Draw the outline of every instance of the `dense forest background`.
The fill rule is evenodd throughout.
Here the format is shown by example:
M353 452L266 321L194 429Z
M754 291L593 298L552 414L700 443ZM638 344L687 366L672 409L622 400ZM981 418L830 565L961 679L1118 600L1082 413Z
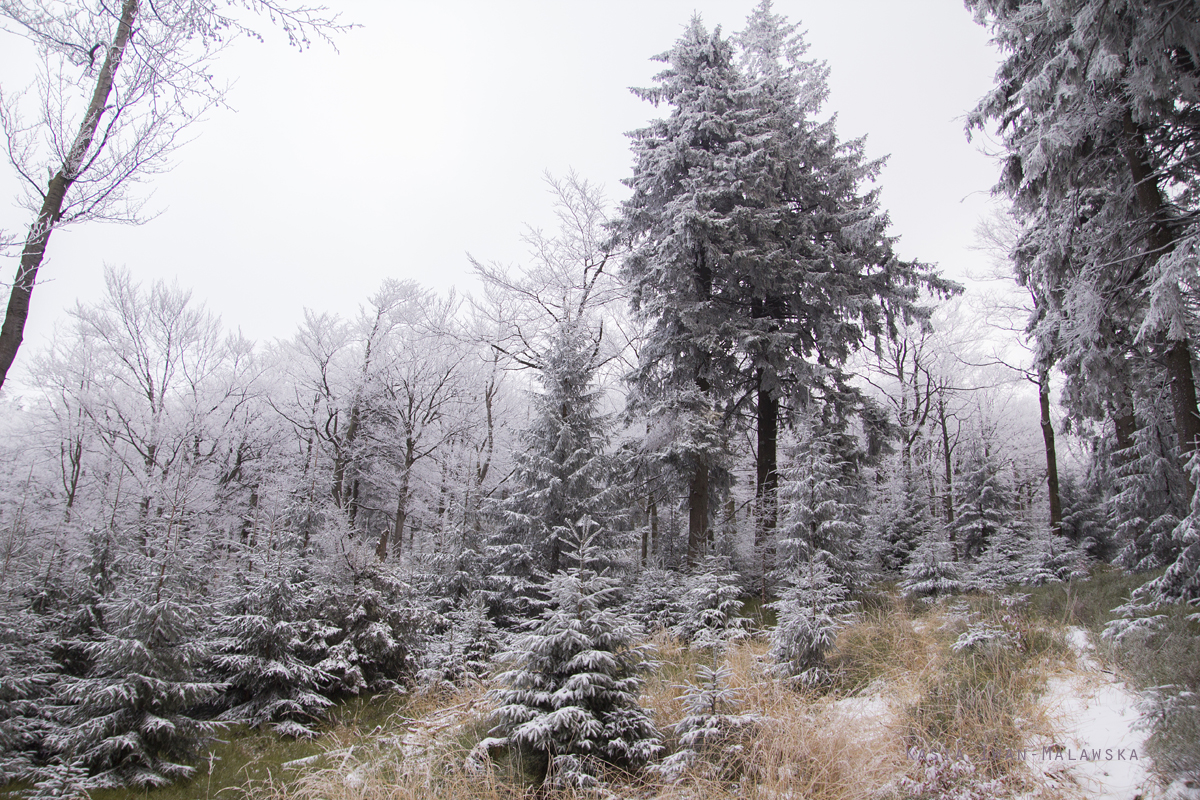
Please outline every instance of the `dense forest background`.
M784 678L818 686L837 617L881 579L915 598L1070 580L1105 562L1152 575L1128 611L1200 597L1194 454L1200 429L1194 381L1198 15L1193 3L974 2L968 3L1006 51L996 88L971 115L970 132L991 131L1005 145L999 213L978 232L1008 285L972 295L925 263L899 258L873 182L881 167L821 113L828 68L809 59L798 29L763 2L732 36L694 19L667 53L653 86L635 91L663 115L631 136L630 197L617 205L578 174L545 179L559 228L524 231L529 260L517 268L473 258L480 288L468 296L436 292L410 280L386 280L351 319L311 309L291 336L255 344L230 331L183 287L108 268L104 296L81 299L50 348L20 350L23 386L0 395L0 781L23 780L49 794L86 786L153 786L182 777L214 722L238 721L310 737L327 707L348 696L482 677L500 652L518 653L501 692L497 743L542 753L547 774L589 776L588 757L634 769L659 755L651 722L639 714L628 655L643 630L660 625L713 652L739 635L731 608L740 596L774 605L771 655ZM600 722L549 712L546 675L587 674L561 688ZM577 652L610 655L577 669ZM574 630L578 652L554 638Z

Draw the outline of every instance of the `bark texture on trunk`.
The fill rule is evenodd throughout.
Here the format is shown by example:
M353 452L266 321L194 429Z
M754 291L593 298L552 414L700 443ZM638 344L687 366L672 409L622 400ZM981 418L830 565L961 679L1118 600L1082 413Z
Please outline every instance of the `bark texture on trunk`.
M1049 371L1043 367L1038 373L1039 402L1041 419L1040 421L1044 442L1047 466L1047 483L1051 531L1057 533L1061 531L1062 523L1062 515L1056 454L1055 435L1050 415L1050 394Z
M1124 119L1124 127L1128 140L1123 150L1134 184L1139 209L1150 220L1149 255L1152 261L1163 258L1175 248L1176 240L1171 229L1171 222L1156 174L1147 159L1148 145L1144 134L1133 120L1131 111L1127 110ZM1181 455L1185 461L1200 441L1200 410L1197 406L1197 396L1191 360L1189 339L1167 339L1160 347L1163 366L1167 374L1172 398L1172 408Z
M756 498L759 510L759 523L756 529L756 546L761 546L777 525L778 511L777 503L779 478L778 473L778 431L779 401L771 390L763 386L763 377L761 369L758 375L757 428Z

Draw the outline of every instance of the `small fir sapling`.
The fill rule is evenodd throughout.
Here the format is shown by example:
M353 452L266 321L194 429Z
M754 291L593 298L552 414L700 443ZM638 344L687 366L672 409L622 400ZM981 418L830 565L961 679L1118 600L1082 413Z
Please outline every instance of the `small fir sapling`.
M690 614L684 600L687 589L684 579L675 571L649 568L642 571L628 593L623 607L647 632L652 634L659 630L671 630L683 622Z
M800 566L820 551L821 557L846 585L853 585L863 564L855 552L861 545L863 512L853 493L849 476L853 471L844 459L837 458L830 434L822 434L814 419L804 418L797 423L798 442L787 448L787 466L781 470L779 493L779 550L778 579L787 582Z
M962 592L964 588L959 566L953 559L950 545L938 534L934 533L926 536L913 553L910 563L903 569L903 578L899 585L903 594L908 597L929 598Z
M508 747L525 770L534 773L545 782L576 787L596 785L595 771L600 761L628 769L640 767L660 750L659 739L648 714L637 703L642 680L637 673L647 666L642 649L633 645L642 633L633 621L612 607L620 586L616 580L590 568L599 554L594 544L597 532L593 522L584 516L573 544L572 566L552 576L546 590L550 601L539 619L528 623L528 632L517 637L511 650L502 657L512 667L498 677L500 687L491 693L498 706L494 714L496 737L481 741L473 758L496 747Z
M742 593L737 576L731 569L727 558L720 556L709 556L702 564L699 572L687 579L687 589L682 599L683 619L673 627L672 632L692 648L722 648L726 643L749 636L750 620L738 616L743 604L739 598Z
M955 486L956 504L953 526L961 556L972 559L982 554L992 539L1008 526L1016 511L1016 503L1011 489L1001 473L1001 467L993 454L990 442L985 438L978 442Z
M849 590L833 573L823 552L819 552L806 562L800 564L788 579L789 584L779 600L771 604L777 615L777 625L771 633L771 648L769 656L774 662L773 673L800 686L812 687L825 682L829 678L825 663L826 653L832 646L847 614L854 611L857 603L848 600Z
M450 612L445 617L446 631L432 640L428 651L422 660L423 667L418 674L418 680L425 687L444 687L449 688L483 680L490 674L495 657L504 650L506 638L487 614L487 608L481 595L477 592L465 605Z
M322 637L328 649L325 657L316 665L332 677L328 692L337 695L355 695L365 691L401 690L403 682L414 669L414 655L425 644L425 634L436 615L416 604L407 585L384 573L374 573L366 576L355 585L327 588L316 604L318 617L322 624Z
M1187 494L1186 473L1177 466L1169 431L1163 428L1170 424L1147 406L1145 423L1132 435L1133 446L1113 454L1115 491L1107 502L1108 516L1115 524L1115 540L1119 549L1115 562L1132 571L1145 571L1167 567L1179 554L1179 543L1173 532L1186 512Z
M1040 535L1031 537L1017 580L1023 585L1035 586L1066 581L1072 578L1085 576L1087 572L1087 559L1086 552L1071 543L1067 538L1052 531L1046 531Z
M713 666L702 665L698 666L698 681L684 683L682 699L687 715L672 728L678 742L678 749L654 768L654 772L670 780L676 780L690 772L706 779L736 779L747 751L746 744L763 719L756 713L736 713L743 690L729 686L732 672L725 664L718 666L719 650L713 648Z
M988 592L998 592L1008 585L1022 582L1022 575L1026 570L1029 552L1031 544L1027 536L1011 525L1005 525L994 533L981 555L966 570L964 581L964 589Z
M254 728L269 724L283 736L308 738L316 735L312 726L332 703L323 695L333 676L312 664L324 645L315 638L298 589L305 589L284 575L253 577L228 613L217 619L214 662L214 670L228 682L227 697L232 706L219 716L222 720L243 722Z
M190 717L190 711L214 700L223 688L221 684L196 680L208 651L200 636L201 626L197 606L163 592L150 600L134 594L115 595L101 603L108 630L84 647L92 665L85 677L64 677L59 683L59 699L69 705L66 727L48 739L48 745L63 756L64 763L81 765L92 771L89 786L99 788L130 786L145 789L192 776L194 768L182 763L193 758L215 724Z

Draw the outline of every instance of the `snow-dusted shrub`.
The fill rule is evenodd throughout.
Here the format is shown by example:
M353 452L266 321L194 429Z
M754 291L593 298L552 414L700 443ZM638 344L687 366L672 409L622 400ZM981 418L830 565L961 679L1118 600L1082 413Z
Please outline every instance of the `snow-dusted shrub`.
M702 563L699 572L686 580L687 589L682 599L683 618L672 629L672 633L694 648L722 648L726 643L749 636L750 620L738 616L744 603L740 600L741 590L737 575L730 568L728 559L720 556L710 556Z
M556 784L578 786L593 785L596 762L606 762L626 768L640 767L660 749L659 739L649 716L637 703L642 680L637 673L646 666L642 650L633 645L642 632L632 620L612 608L619 582L589 568L594 552L587 518L580 522L584 530L575 549L575 566L554 575L546 589L550 600L540 619L529 622L528 632L518 637L503 658L512 667L498 677L500 687L491 694L498 705L494 717L496 738L483 740L480 750L506 746L526 770Z
M622 608L649 633L662 629L672 630L686 619L689 613L684 601L688 586L678 572L660 569L645 569L638 576L636 581L626 593Z
M231 706L220 716L222 720L244 722L254 728L269 724L280 734L293 737L315 736L312 726L332 703L323 695L333 676L311 664L324 647L306 616L298 586L285 576L252 578L228 613L217 620L213 662L215 672L227 682L227 701Z
M132 593L103 602L107 631L84 647L92 665L86 677L63 677L58 686L60 701L69 705L65 728L48 739L48 745L63 756L64 762L91 770L90 786L100 788L126 786L149 788L191 776L195 769L183 763L195 755L213 724L192 718L188 712L213 700L220 693L221 685L196 678L209 651L201 640L199 612L194 604L169 596L148 598Z
M903 776L896 782L900 797L915 800L925 800L929 798L944 798L956 800L987 800L1006 795L1003 779L988 779L982 775L970 757L964 753L949 754L933 751L921 751L915 750L910 752L911 768L909 774Z
M53 684L57 677L47 651L47 645L38 619L26 610L6 604L0 606L0 787L12 781L33 777L43 740L51 732L53 723L48 714L47 706L52 698Z
M824 656L833 643L846 615L857 605L847 599L849 591L835 576L820 552L817 557L799 566L797 572L788 578L789 584L778 601L770 605L777 613L777 625L771 633L771 648L769 656L774 662L772 673L809 687L821 683L827 678Z
M903 569L903 578L899 585L905 596L912 597L934 597L961 592L964 588L959 566L954 562L949 544L936 535L930 535L914 550L910 563Z
M448 613L445 618L446 629L441 635L432 639L428 649L422 659L418 679L422 685L428 687L461 685L486 678L490 673L494 659L504 648L507 639L487 615L487 609L480 596L476 595L469 604Z
M383 574L370 575L357 585L327 588L317 603L317 616L322 625L322 635L328 650L317 666L333 677L328 691L336 695L355 695L365 691L400 690L405 678L415 671L415 655L425 642L425 635L433 616L428 610L415 604L406 585Z
M712 779L731 778L741 772L748 742L763 719L755 713L736 713L742 690L728 686L732 671L726 666L702 666L698 668L699 682L684 684L683 704L688 715L672 728L678 740L678 749L654 769L655 773L674 781L688 772Z
M1017 640L1013 632L991 624L982 623L971 625L967 630L961 634L951 646L951 650L955 653L970 649L1010 646Z

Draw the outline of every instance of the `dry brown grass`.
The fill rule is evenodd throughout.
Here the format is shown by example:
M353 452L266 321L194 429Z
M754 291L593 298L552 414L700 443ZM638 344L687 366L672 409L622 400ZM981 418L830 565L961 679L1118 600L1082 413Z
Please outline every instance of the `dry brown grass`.
M1005 604L993 597L971 597L929 609L917 627L931 653L926 669L911 675L915 697L903 706L900 728L908 747L965 758L974 766L979 781L999 779L1011 789L1027 786L1032 777L1017 754L1053 723L1039 701L1049 674L1074 659L1062 632L1032 618L1020 605ZM956 650L954 644L960 635L984 627L1001 633L1001 638Z

